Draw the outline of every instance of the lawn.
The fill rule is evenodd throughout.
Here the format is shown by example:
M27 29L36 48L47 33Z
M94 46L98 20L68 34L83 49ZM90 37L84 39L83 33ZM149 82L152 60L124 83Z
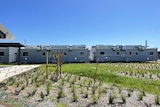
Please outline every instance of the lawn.
M160 65L157 63L99 63L98 65L95 63L74 63L70 64L62 64L62 71L60 75L59 72L55 72L56 70L59 71L53 63L48 65L49 76L46 75L46 65L44 64L38 68L33 69L27 72L24 72L9 78L5 80L0 83L0 101L10 103L11 105L14 101L18 105L12 104L16 107L19 105L23 107L31 107L31 106L35 107L39 106L52 107L88 107L92 106L99 107L104 106L102 107L123 106L129 107L132 106L141 106L139 107L151 106L155 107L160 105ZM95 75L95 71L97 71L96 76L96 84L94 80Z
M126 64L128 63L101 63L98 65L98 69L96 77L97 80L107 83L111 85L116 85L122 87L123 87L140 90L140 91L144 91L148 93L156 94L160 95L160 80L155 80L138 78L134 78L127 76L117 75L116 72L121 72L125 71L129 72L136 71L140 71L136 74L144 72L149 72L156 73L154 72L160 73L160 70L151 69L153 68L151 66L150 69L144 69L146 68L141 69L140 67L145 65L150 66L151 64L146 63L141 64L135 63ZM94 78L94 74L96 70L96 64L94 63L77 63L75 64L63 64L62 68L62 72L73 74L77 75L82 76L93 78ZM49 69L50 71L54 71L54 67L51 66L53 65L48 65L50 66ZM42 67L44 70L45 65L43 65ZM137 65L140 68L136 68ZM153 67L155 66L153 65L152 65Z

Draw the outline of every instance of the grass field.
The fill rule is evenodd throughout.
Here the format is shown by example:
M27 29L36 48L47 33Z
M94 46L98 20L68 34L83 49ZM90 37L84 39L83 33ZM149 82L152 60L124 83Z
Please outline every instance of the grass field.
M104 106L102 107L124 106L129 107L131 106L138 107L136 106L143 107L149 106L156 107L160 105L160 63L98 63L100 64L92 63L74 63L70 64L62 64L62 71L60 74L60 67L53 64L49 64L48 67L49 75L47 76L46 70L46 66L45 64L37 68L31 70L27 72L24 72L9 78L5 80L0 83L0 101L5 102L16 107L22 106L25 107L31 107L31 106L35 107L39 106L52 107L48 105L53 105L53 107L60 107L62 103L62 107L99 107ZM96 75L96 83L94 81ZM16 101L16 104L12 103ZM95 76L95 72L96 70L96 74Z
M125 87L131 89L135 89L149 93L156 94L160 95L160 78L157 80L150 79L144 78L138 77L140 78L133 78L130 76L117 75L117 72L126 72L131 75L140 75L144 73L149 73L154 75L155 74L159 75L160 73L160 68L159 70L160 65L159 64L141 63L128 63L130 64L124 63L101 63L98 65L98 69L96 77L97 80L100 81L104 82L111 85L116 85L120 87ZM89 77L90 78L94 78L94 74L96 70L96 64L94 63L80 63L78 64L64 64L62 67L62 72L73 74L81 76ZM49 65L49 71L55 71L55 68L51 66L53 66L54 65ZM42 69L45 69L45 65L44 66L43 64Z

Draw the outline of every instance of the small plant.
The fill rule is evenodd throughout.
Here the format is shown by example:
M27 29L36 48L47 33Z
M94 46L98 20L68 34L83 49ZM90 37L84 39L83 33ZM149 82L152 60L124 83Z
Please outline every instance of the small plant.
M88 92L86 92L88 91L84 92L84 96L82 97L87 98L88 98Z
M94 95L96 91L96 86L93 86L91 91L92 93L92 95Z
M76 94L76 91L74 91L73 94L73 102L77 102L78 100L78 98Z
M157 73L157 76L160 80L160 73Z
M75 91L75 87L74 84L71 88L71 92L74 92Z
M78 76L78 80L81 80L81 76Z
M44 95L42 91L41 90L40 96L43 102L44 98Z
M102 91L103 93L107 93L107 89L104 87L103 86Z
M152 79L152 74L150 72L150 79Z
M16 84L16 87L20 87L18 86L20 85L18 81Z
M29 84L33 84L33 79L31 79L31 83Z
M80 87L82 87L82 80L80 83Z
M84 88L82 87L80 91L80 94L83 94L84 92Z
M122 101L125 105L126 101L126 99L122 94L121 96Z
M51 86L51 82L48 82L46 85L46 91L47 93L46 95L47 97L50 93Z
M26 77L26 86L27 88L29 83Z
M58 104L57 103L56 107L68 107L64 104L60 104L62 103Z
M89 79L88 81L88 87L92 86L91 85L91 81Z
M156 95L155 98L155 103L156 105L160 105L160 99L158 95Z
M109 98L109 104L113 104L113 102L115 98L115 96L110 93Z
M96 95L92 95L92 98L93 104L96 104L99 98L100 97L96 97Z
M143 94L141 93L138 94L138 99L139 101L143 100Z
M25 89L25 85L24 84L21 86L21 90L24 90Z
M144 77L144 73L142 73L142 77Z
M73 78L70 83L73 85L75 82L75 80Z
M87 86L87 90L89 90L89 87L91 86Z
M41 86L41 82L36 82L36 88L37 88Z
M99 86L102 86L102 81L100 81L99 84Z
M102 93L101 87L100 89L99 87L98 94L97 98L99 99Z
M146 95L144 91L142 92L143 96L147 96Z
M67 80L69 83L70 79L70 75L67 76Z
M128 90L128 97L132 96L131 95L131 90Z
M36 89L32 89L27 92L28 96L29 97L34 96L35 92L36 94Z
M61 98L65 95L64 94L62 89L62 87L58 93L57 99Z
M120 94L122 90L120 86L118 89Z

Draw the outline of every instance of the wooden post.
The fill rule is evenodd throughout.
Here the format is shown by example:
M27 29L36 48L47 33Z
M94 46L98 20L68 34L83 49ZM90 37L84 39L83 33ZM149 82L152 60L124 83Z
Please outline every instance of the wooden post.
M46 51L46 77L48 80L48 51Z
M94 86L96 82L96 75L98 70L99 58L97 58L96 64L96 68L94 76Z

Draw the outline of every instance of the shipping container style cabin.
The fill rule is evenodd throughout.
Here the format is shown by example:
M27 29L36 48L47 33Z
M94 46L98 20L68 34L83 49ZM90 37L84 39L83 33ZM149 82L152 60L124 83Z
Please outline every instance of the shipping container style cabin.
M20 56L21 51L21 47L23 47L25 46L19 43L0 43L0 63L16 63L20 64L21 63L20 58L21 54Z
M88 47L87 49L85 45L71 45L73 46L65 45L52 45L48 46L26 46L23 50L22 48L21 55L21 62L24 63L46 63L46 51L48 51L48 62L51 63L55 63L57 58L53 57L56 53L61 53L62 56L61 59L63 63L74 63L79 62L83 63L84 62L88 62L89 60L89 52Z
M96 62L98 60L100 62L140 62L153 61L157 61L158 59L158 55L157 48L147 48L146 46L136 45L128 45L124 46L120 45L115 46L111 45L95 45L97 46L92 46L90 50L90 59L92 62Z

